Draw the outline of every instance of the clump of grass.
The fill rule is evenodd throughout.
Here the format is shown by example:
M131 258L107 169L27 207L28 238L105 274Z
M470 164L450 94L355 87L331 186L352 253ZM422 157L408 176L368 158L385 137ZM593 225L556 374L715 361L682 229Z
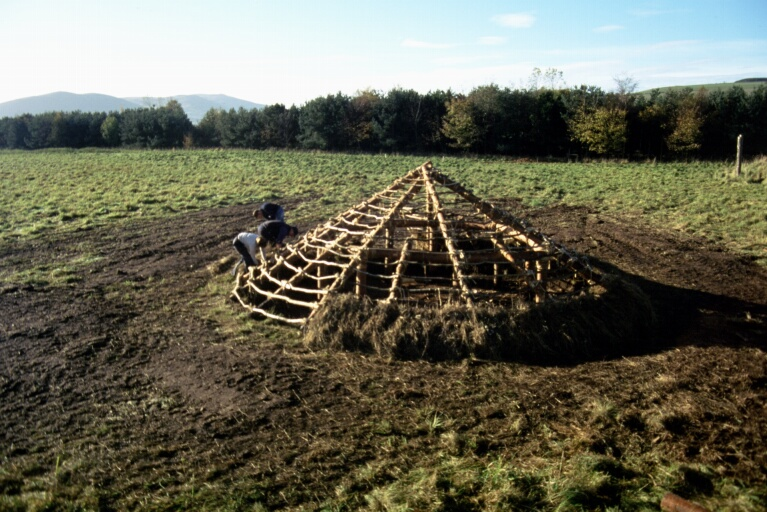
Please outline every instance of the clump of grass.
M20 266L14 272L0 272L0 282L9 285L19 285L27 287L54 287L71 285L82 281L81 272L103 258L99 256L86 255L79 256L68 261L54 264L45 264L29 267Z
M501 458L486 462L463 458L443 457L433 464L415 467L393 482L385 482L373 487L365 496L369 510L380 511L411 510L630 510L656 510L663 490L652 487L652 480L616 458L586 454L553 464L543 463L524 468L509 460Z
M741 171L746 181L752 183L764 183L767 179L767 156L762 155L742 165Z

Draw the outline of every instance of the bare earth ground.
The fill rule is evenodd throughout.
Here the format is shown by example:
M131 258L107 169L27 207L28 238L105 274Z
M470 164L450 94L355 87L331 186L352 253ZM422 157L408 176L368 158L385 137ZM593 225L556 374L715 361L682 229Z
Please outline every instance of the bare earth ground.
M99 255L67 286L0 284L0 495L17 496L35 489L52 492L61 500L78 500L106 510L178 504L180 497L221 485L242 496L243 507L257 502L269 509L314 509L344 486L367 492L359 467L376 467L374 486L385 485L445 450L445 441L426 427L431 414L445 419L445 428L473 441L471 448L452 447L488 463L501 457L526 461L561 442L575 439L580 450L619 458L655 450L673 460L715 468L717 477L741 480L753 487L767 486L767 272L749 261L684 233L652 230L633 219L616 219L584 209L562 206L524 212L526 220L558 242L585 255L598 268L627 273L651 294L663 315L664 347L614 360L581 362L570 366L528 366L515 363L470 363L388 362L357 354L312 352L292 338L269 341L254 335L254 343L234 343L202 309L211 307L200 296L207 283L231 269L223 264L217 275L209 269L223 257L232 255L231 238L249 224L251 207L246 205L138 223L121 230L89 230L62 237L0 245L0 271L17 270L53 261L65 263L83 255ZM218 304L239 316L243 309L223 295ZM610 404L619 415L599 420L599 405Z

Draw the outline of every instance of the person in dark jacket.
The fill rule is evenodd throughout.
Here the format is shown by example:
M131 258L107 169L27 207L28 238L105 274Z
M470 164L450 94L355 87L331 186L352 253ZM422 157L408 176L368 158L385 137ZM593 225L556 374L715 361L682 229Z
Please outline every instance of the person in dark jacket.
M254 210L253 215L256 219L262 220L275 220L284 222L284 208L280 205L273 203L265 202L258 209Z
M283 221L275 220L270 220L260 224L257 229L257 233L259 237L258 243L259 247L264 248L268 244L279 247L284 246L284 241L286 237L290 236L292 237L298 235L299 231L297 227L289 225Z

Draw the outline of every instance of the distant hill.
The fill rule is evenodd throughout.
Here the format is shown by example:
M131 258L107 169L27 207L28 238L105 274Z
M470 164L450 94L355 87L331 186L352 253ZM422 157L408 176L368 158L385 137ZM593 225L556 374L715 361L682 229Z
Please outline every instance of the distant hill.
M767 77L763 78L749 78L736 81L735 83L741 83L760 82L767 82Z
M161 106L174 99L179 102L190 120L195 124L199 122L210 109L218 109L227 111L231 109L237 110L242 107L246 110L259 109L264 107L264 105L255 103L224 95L208 95L200 94L198 95L182 95L167 97L149 98L129 97L124 99L137 104L142 107Z
M0 117L14 117L25 114L40 114L48 112L72 112L76 111L89 112L117 112L127 109L155 107L163 106L173 99L179 102L192 123L198 123L207 111L213 108L226 110L243 108L247 110L264 107L264 105L242 100L224 95L183 95L160 98L121 98L100 94L77 94L65 92L57 92L48 94L24 98L0 103Z
M710 92L717 91L726 91L734 87L739 87L743 89L745 93L749 94L754 90L761 86L767 86L767 78L749 78L730 83L718 83L702 84L682 86L673 86L657 88L660 92L666 92L688 88L696 91L702 88ZM641 91L637 94L649 95L654 89Z
M0 117L13 117L25 114L38 114L57 111L68 112L80 111L87 112L111 112L131 108L137 108L141 105L129 100L101 94L77 94L65 92L55 92L48 94L24 98L0 103Z

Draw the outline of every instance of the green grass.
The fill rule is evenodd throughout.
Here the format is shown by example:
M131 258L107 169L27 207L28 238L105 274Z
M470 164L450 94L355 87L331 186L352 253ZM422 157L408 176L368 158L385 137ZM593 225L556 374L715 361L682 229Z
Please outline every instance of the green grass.
M209 150L163 151L52 150L34 152L0 151L0 181L4 188L0 200L0 240L35 238L54 231L70 231L179 214L187 211L289 198L299 202L291 212L293 219L321 219L335 215L384 188L396 178L424 162L425 157L353 155L279 151L213 151ZM517 198L531 207L560 203L589 206L600 211L641 218L653 224L710 238L764 262L767 257L767 217L764 211L765 192L764 159L745 163L740 179L733 178L734 166L728 163L552 163L518 162L500 158L434 157L434 165L484 198Z
M173 215L189 211L291 197L301 201L294 215L319 209L331 212L385 186L387 182L410 168L420 164L411 159L399 158L351 157L308 153L233 151L146 151L51 150L35 152L0 151L0 182L4 187L0 199L0 239L37 237L54 230L63 231L84 229L95 226Z
M728 83L713 83L684 86L673 86L657 88L662 92L667 92L689 88L696 91L702 88L710 92L719 91L727 92L734 87L739 87L743 89L746 94L749 94L759 87L762 86L767 86L766 82L752 82ZM638 93L648 96L652 90L646 90Z
M57 262L29 267L21 264L13 271L0 271L0 284L19 285L26 287L44 287L73 285L81 281L81 272L95 262L103 258L99 256L83 255L65 262Z

